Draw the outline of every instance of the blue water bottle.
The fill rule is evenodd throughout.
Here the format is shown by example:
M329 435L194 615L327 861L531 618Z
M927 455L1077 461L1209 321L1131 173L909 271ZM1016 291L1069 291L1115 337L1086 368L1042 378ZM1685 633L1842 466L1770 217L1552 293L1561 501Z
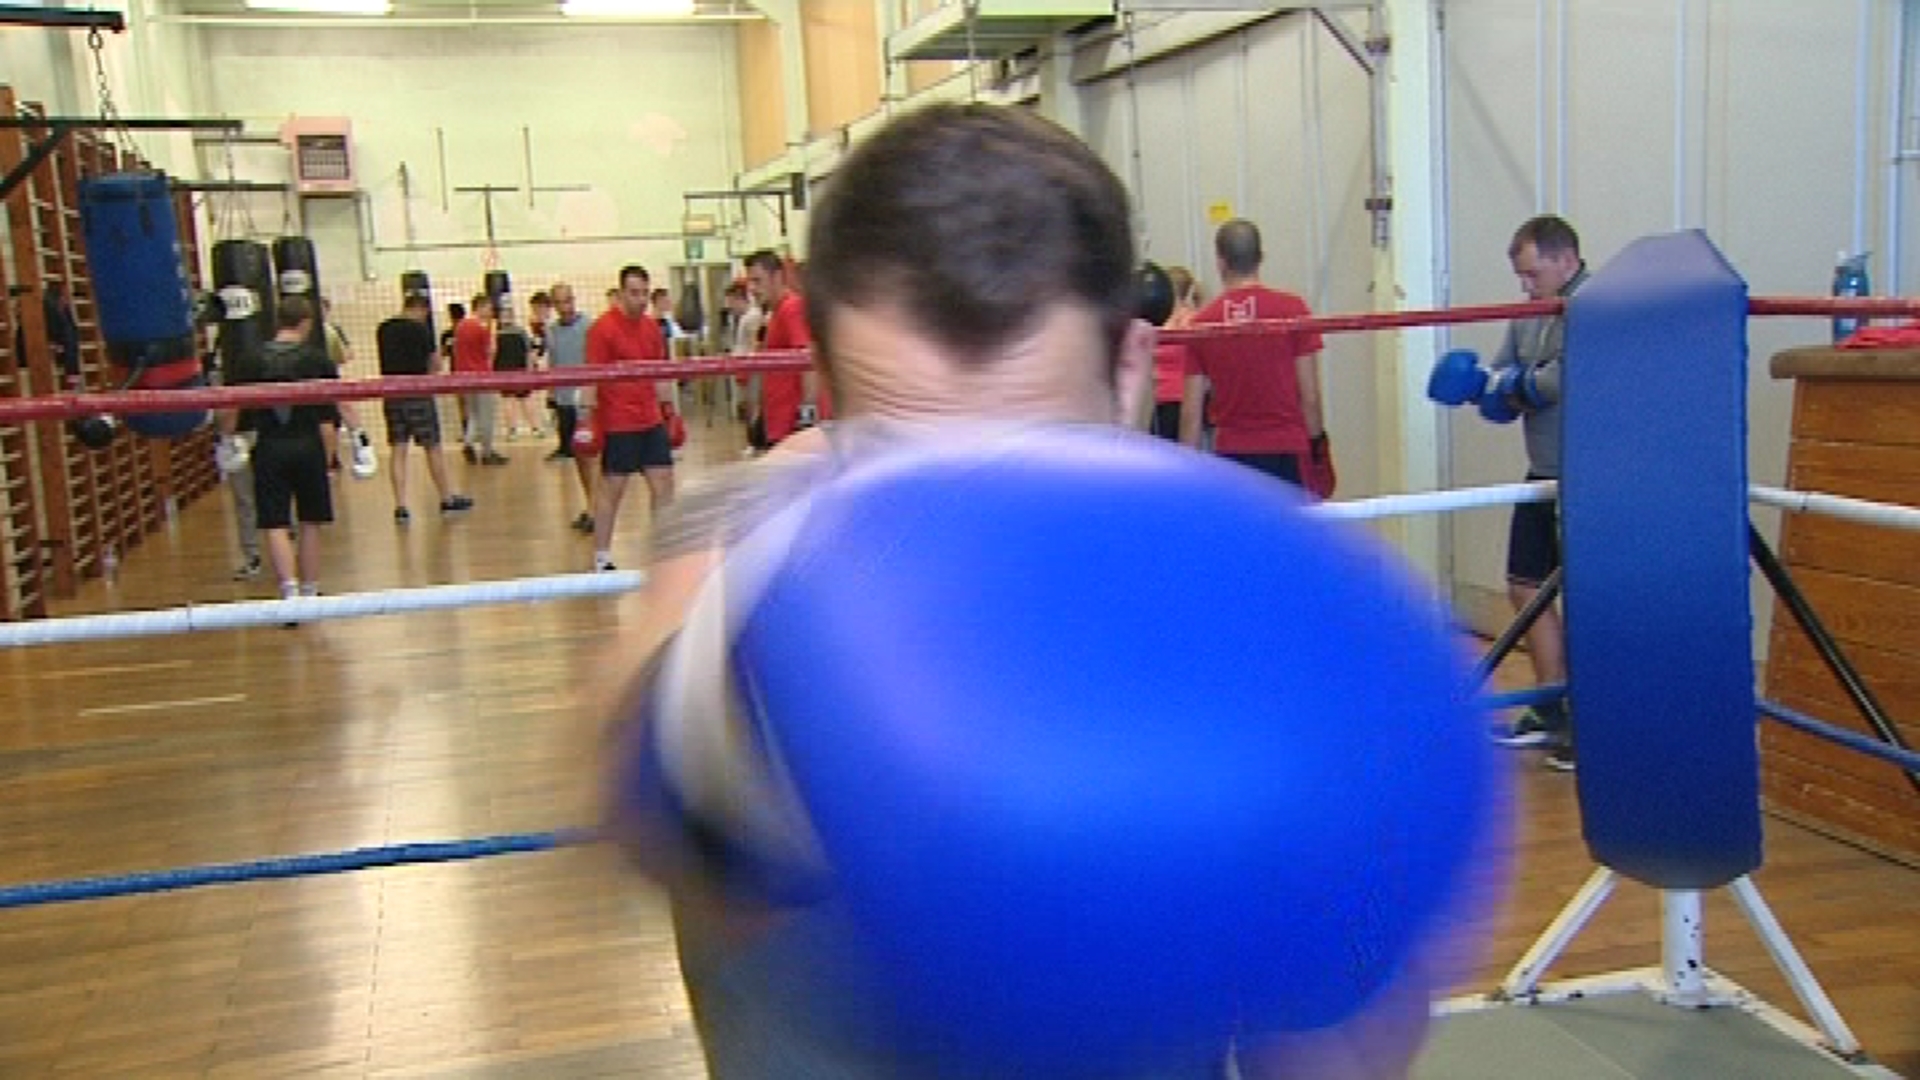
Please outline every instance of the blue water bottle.
M1841 252L1836 263L1832 294L1836 298L1869 296L1871 291L1867 269L1867 261L1870 253L1864 252L1853 255ZM1833 342L1839 344L1866 324L1867 320L1854 316L1843 316L1832 319Z

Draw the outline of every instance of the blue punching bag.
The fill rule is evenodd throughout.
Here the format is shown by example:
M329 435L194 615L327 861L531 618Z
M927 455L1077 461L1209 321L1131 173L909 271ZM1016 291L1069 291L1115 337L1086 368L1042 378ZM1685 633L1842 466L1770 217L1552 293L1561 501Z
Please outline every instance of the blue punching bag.
M126 172L83 177L79 185L79 205L96 311L111 363L126 372L129 389L173 390L206 385L195 341L193 299L179 240L173 198L164 172ZM207 409L182 412L138 413L125 417L127 427L153 438L183 438L211 419Z
M1361 1010L1439 941L1471 924L1467 882L1492 863L1506 799L1459 656L1436 604L1389 552L1353 528L1308 518L1288 489L1232 464L1117 429L1057 427L990 433L859 457L730 553L724 577L733 621L732 678L752 744L764 745L809 823L852 945L792 979L800 986L876 985L876 995L823 1005L883 1019L889 1054L919 1063L908 1075L1116 1076L1225 1045L1237 1033L1319 1029Z
M1761 866L1763 854L1750 599L1747 463L1747 285L1703 234L1688 232L1640 239L1625 249L1568 302L1562 517L1569 682L1584 832L1595 861L1657 889L1715 889Z

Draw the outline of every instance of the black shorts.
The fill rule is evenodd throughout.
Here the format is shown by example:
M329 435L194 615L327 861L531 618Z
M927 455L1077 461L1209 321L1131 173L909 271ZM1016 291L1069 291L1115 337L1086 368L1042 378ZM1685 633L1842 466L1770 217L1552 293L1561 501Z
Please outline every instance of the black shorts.
M1178 401L1156 402L1150 425L1151 434L1170 440L1178 441L1180 437L1179 431L1182 407L1182 402Z
M1298 455L1274 453L1225 453L1220 456L1297 486L1301 485L1300 459Z
M387 428L388 444L392 446L410 442L426 447L438 446L442 440L435 399L429 398L390 398L383 401L383 411Z
M603 475L626 476L646 469L671 468L673 464L672 449L665 424L661 423L640 431L605 433L601 459Z
M1507 576L1511 583L1538 587L1562 564L1556 502L1534 502L1515 505L1511 519L1508 549ZM1528 481L1549 479L1529 474Z
M331 488L324 445L317 434L284 438L261 438L250 455L254 478L257 527L261 529L284 529L290 527L297 507L298 521L308 524L324 524L332 521Z

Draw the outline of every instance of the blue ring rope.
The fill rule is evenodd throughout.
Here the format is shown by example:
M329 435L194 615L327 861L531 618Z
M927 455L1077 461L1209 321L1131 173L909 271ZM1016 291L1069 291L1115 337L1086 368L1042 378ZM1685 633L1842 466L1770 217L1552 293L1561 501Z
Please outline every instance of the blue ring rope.
M1763 699L1758 702L1759 710L1767 716L1789 726L1863 754L1889 762L1909 772L1920 773L1920 752L1895 746L1869 735L1845 729L1814 718L1773 701Z
M0 910L189 889L205 886L334 874L393 866L473 860L504 855L542 852L591 843L598 837L593 830L576 828L444 842L424 842L351 849L345 851L0 887ZM1758 707L1765 715L1808 733L1915 772L1920 772L1920 754L1815 719L1774 702L1761 700ZM1565 698L1564 683L1481 696L1478 703L1489 710L1541 704Z
M361 848L338 852L206 865L147 872L16 885L0 888L0 910L67 902L163 892L213 885L341 873L384 867L478 859L502 855L538 852L585 844L596 837L589 829L570 829L445 842L424 842Z

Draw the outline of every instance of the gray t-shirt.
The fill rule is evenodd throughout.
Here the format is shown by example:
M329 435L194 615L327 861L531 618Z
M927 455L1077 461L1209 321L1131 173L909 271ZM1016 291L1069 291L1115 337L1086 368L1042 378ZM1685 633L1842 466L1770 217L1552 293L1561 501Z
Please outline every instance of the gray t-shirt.
M1536 368L1536 384L1550 402L1546 407L1526 413L1522 420L1529 465L1529 475L1545 478L1558 478L1560 474L1562 429L1560 401L1565 342L1565 321L1563 315L1516 320L1509 325L1501 346L1492 363L1493 371L1518 365ZM1584 265L1559 293L1562 298L1571 297L1588 278Z
M586 337L592 321L583 315L578 315L570 324L555 319L545 326L545 343L550 366L555 369L584 366ZM577 387L556 387L550 396L556 406L573 407L579 404L581 390Z

